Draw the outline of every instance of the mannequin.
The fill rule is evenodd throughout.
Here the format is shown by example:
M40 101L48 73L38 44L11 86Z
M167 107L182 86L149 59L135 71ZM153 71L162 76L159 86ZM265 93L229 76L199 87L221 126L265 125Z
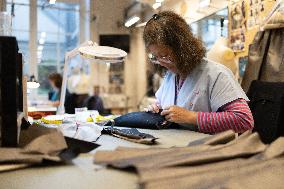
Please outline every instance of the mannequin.
M230 69L232 71L236 78L237 80L239 73L238 75L238 70L237 59L232 49L230 49L227 45L228 43L226 38L222 37L218 38L207 54L207 58L212 61L217 62L224 65Z
M70 93L73 93L79 95L85 94L89 94L90 88L89 76L81 72L80 68L76 67L75 66L72 70L72 74L68 79L67 88Z

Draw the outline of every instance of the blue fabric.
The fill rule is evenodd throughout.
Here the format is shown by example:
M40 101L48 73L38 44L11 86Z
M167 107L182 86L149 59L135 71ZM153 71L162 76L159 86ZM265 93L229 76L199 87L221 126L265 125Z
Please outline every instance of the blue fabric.
M132 112L121 116L114 119L114 126L123 127L137 128L150 129L156 129L179 128L179 125L165 120L164 116L161 116L160 113L142 112ZM106 124L107 126L112 125L111 121ZM162 111L161 109L160 112Z
M57 101L60 99L60 95L59 92L53 91L52 90L51 95L50 101L54 101L52 102Z

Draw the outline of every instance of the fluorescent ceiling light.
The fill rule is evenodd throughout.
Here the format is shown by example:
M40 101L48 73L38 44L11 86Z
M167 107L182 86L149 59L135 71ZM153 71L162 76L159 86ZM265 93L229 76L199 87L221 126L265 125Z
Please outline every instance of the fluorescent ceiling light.
M136 16L134 16L130 18L125 22L124 26L125 24L125 27L130 27L131 26L140 20L140 17Z
M210 0L200 0L199 3L199 7L202 8L208 7L210 4Z
M156 0L156 3L161 3L165 0Z
M55 4L56 0L49 0L49 4Z
M160 7L161 5L161 3L159 2L155 2L157 3L154 3L152 7L154 8L152 9L156 9Z

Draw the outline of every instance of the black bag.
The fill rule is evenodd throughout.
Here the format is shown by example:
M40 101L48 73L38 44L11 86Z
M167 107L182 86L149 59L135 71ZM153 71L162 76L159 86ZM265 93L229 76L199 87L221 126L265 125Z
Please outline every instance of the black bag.
M280 136L284 135L284 82L265 82L256 80L252 82L247 95L248 95L250 101L249 105L253 115L255 124L254 131L258 132L261 138L264 143L270 143Z
M106 125L108 126L112 125L115 126L135 128L150 129L160 129L175 128L179 128L179 125L171 122L166 121L164 117L160 115L161 109L159 113L145 112L131 112L116 118L112 121L107 122Z

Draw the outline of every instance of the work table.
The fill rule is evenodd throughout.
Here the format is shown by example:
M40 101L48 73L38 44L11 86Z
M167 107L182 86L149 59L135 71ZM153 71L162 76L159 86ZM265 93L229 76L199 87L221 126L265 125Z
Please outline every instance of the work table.
M100 144L101 146L87 154L82 154L74 160L72 164L68 165L37 167L33 167L10 172L0 173L0 188L19 189L29 189L33 188L40 189L59 189L66 188L70 189L77 188L84 189L97 188L112 189L127 188L129 189L134 188L138 188L138 179L137 175L129 172L112 169L93 164L94 153L99 150L114 150L117 146L137 148L145 148L181 146L186 146L189 142L206 137L207 135L186 130L153 130L139 129L139 131L147 133L159 138L158 140L159 144L150 146L126 141L112 136L104 135L101 136L96 143Z

